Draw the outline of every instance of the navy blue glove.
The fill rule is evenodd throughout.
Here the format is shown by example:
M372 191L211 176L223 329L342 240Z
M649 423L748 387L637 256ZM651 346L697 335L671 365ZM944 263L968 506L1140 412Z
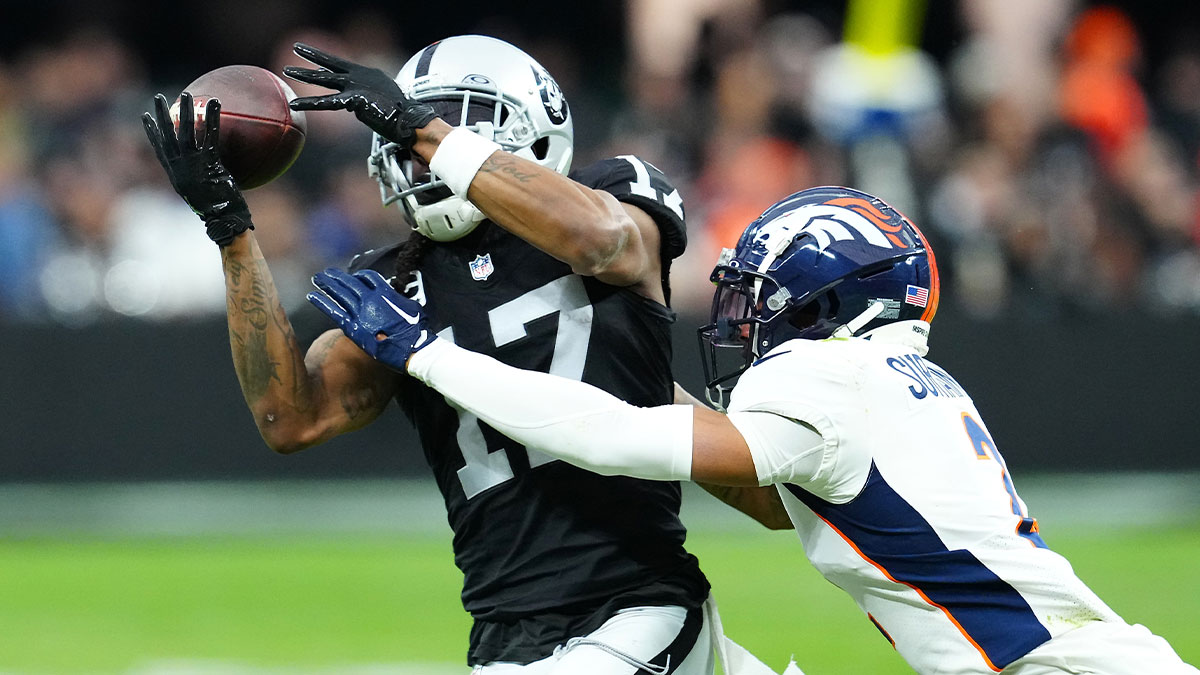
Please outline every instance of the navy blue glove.
M406 364L411 355L436 340L436 335L429 330L423 309L418 303L401 295L375 270L363 270L351 275L335 268L328 268L312 277L313 284L322 292L312 292L307 295L309 301L333 320L352 341L376 360L400 372L406 372Z
M407 97L393 78L379 69L360 65L298 42L294 46L294 53L322 68L318 70L286 66L283 71L287 77L303 82L336 90L337 93L299 98L290 102L292 110L334 110L345 109L354 112L358 119L383 137L410 150L416 138L416 130L425 126L438 115L429 104Z

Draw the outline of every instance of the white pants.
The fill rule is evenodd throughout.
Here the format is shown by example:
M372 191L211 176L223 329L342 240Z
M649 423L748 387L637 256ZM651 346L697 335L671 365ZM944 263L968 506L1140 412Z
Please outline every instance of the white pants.
M474 667L474 675L713 675L714 661L709 623L705 612L700 609L694 610L690 622L686 609L676 606L639 607L620 610L592 633L570 639L549 657L527 664L491 663Z
M1183 662L1164 639L1153 634L1143 626L1114 622L1096 622L1061 635L1038 647L1025 656L1011 664L1003 671L1004 675L1060 675L1065 673L1079 675L1200 675L1200 670Z

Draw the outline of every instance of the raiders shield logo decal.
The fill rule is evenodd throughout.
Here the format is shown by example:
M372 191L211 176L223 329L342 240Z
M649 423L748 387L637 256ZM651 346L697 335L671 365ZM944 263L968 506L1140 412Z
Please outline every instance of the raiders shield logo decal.
M546 113L552 124L559 125L566 123L568 113L568 106L556 81L546 71L531 66L535 83L540 95Z

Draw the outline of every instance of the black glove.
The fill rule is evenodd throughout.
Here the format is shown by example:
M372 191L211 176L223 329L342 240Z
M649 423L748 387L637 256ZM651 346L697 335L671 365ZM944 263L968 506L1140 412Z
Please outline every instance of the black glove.
M417 129L424 127L438 115L428 103L409 99L394 80L381 70L356 64L301 43L295 43L294 50L296 54L322 67L316 70L288 66L282 71L286 76L299 81L336 90L336 94L298 98L290 102L291 109L300 111L345 109L354 112L357 118L384 138L410 149L415 141Z
M221 162L217 151L219 134L220 102L215 98L208 101L205 110L204 137L196 138L193 98L187 91L180 95L179 129L177 137L166 98L161 94L155 95L155 116L144 112L142 120L148 137L175 190L206 223L208 236L220 246L225 247L239 234L253 227L248 207L232 176Z

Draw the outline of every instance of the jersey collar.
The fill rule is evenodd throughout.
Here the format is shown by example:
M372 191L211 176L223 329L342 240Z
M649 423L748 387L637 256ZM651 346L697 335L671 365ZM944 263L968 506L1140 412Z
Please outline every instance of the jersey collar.
M907 320L886 324L856 336L864 339L891 344L895 344L909 347L913 349L921 356L927 355L928 347L928 339L930 326L929 322L918 320Z

